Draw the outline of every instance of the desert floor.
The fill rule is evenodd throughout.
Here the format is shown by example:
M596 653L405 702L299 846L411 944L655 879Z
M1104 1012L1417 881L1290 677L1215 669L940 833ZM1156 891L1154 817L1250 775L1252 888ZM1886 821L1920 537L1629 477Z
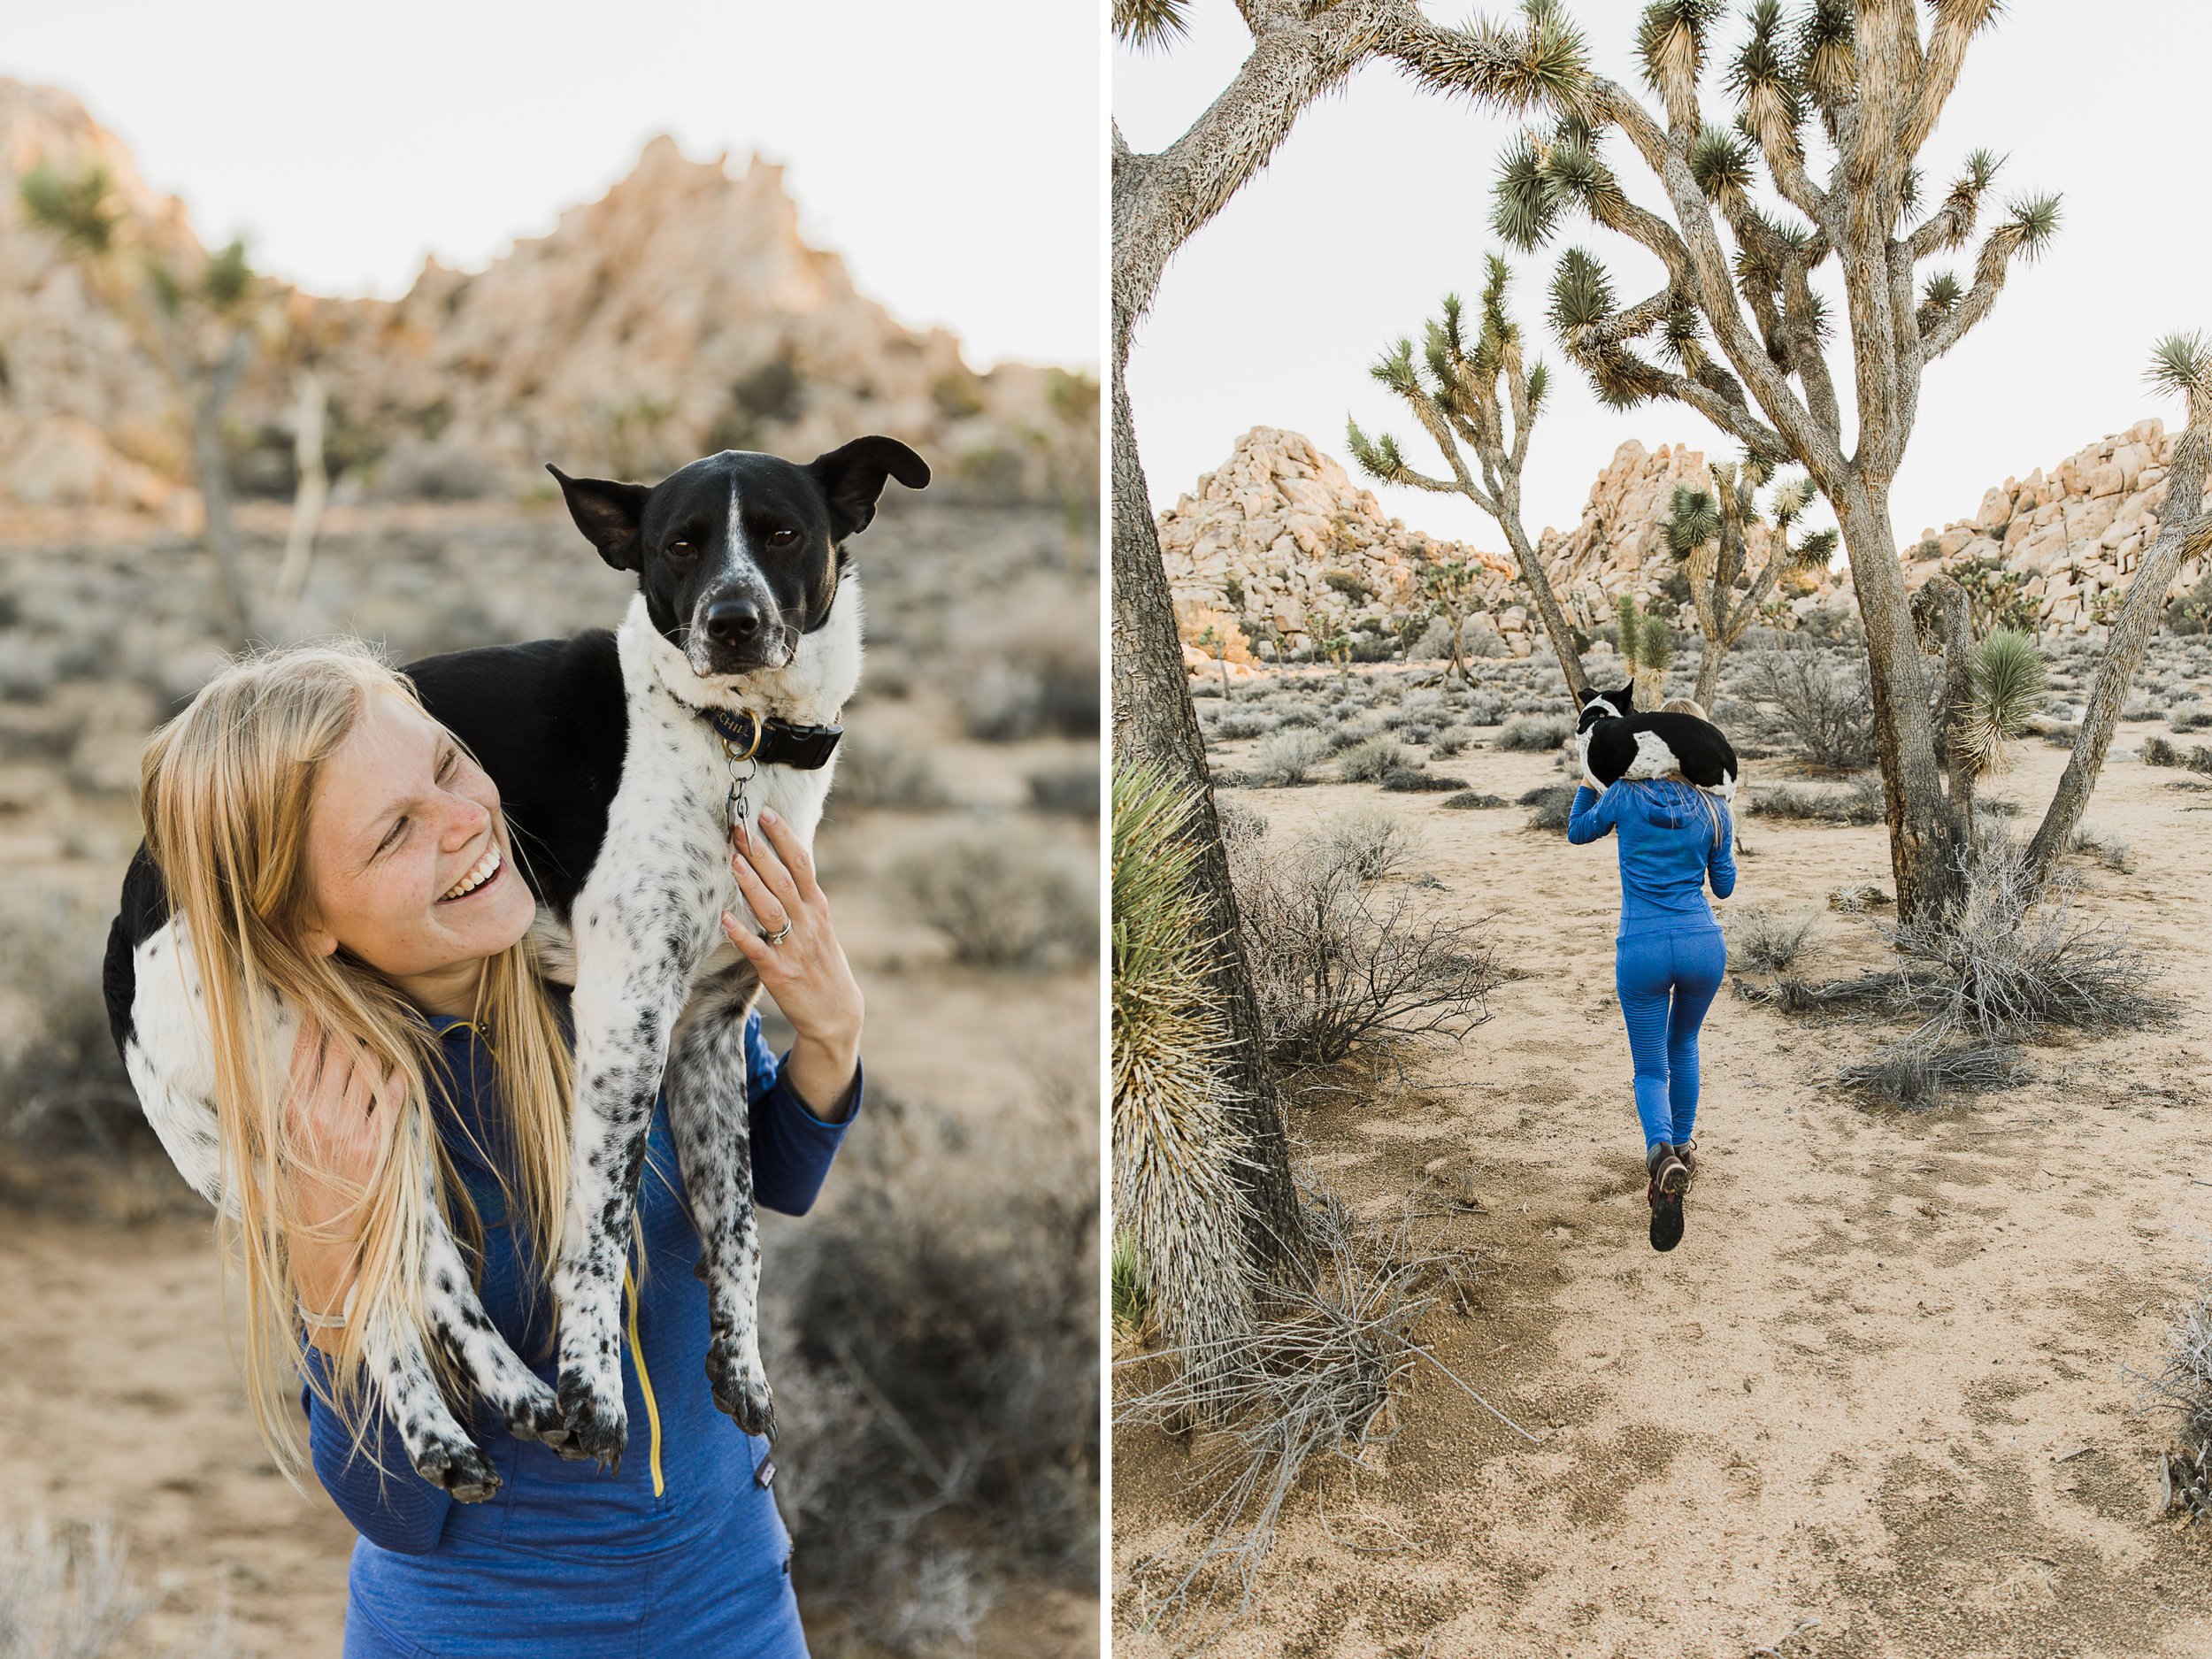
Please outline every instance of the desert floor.
M2084 863L2085 909L2131 928L2187 1008L2171 1030L2039 1045L2031 1084L1916 1115L1870 1107L1833 1086L1836 1062L1874 1047L1872 1029L1802 1024L1723 990L1704 1026L1700 1177L1678 1250L1655 1254L1611 960L1618 893L1614 849L1525 828L1525 810L1447 810L1427 797L1341 784L1225 793L1285 837L1354 803L1386 803L1423 834L1408 874L1442 882L1432 901L1488 924L1512 979L1472 1035L1355 1090L1309 1089L1291 1119L1312 1166L1362 1217L1395 1217L1417 1193L1440 1248L1468 1250L1479 1269L1471 1308L1432 1312L1418 1333L1442 1362L1536 1438L1523 1440L1423 1365L1381 1471L1334 1460L1293 1498L1255 1609L1206 1650L1221 1659L1262 1655L2173 1655L2212 1654L2212 1543L2152 1514L2172 1415L2146 1409L2128 1370L2156 1370L2177 1307L2206 1267L2212 1204L2212 1094L2207 1091L2208 918L2212 918L2212 787L2132 759L2148 722L2123 726L2089 819L2133 843L2130 874ZM1191 1448L1156 1431L1119 1429L1112 1453L1117 1654L1171 1652L1148 1628L1148 1578L1131 1564L1172 1544L1188 1514ZM1820 909L1840 883L1892 880L1882 830L1749 818L1733 906ZM1479 749L1432 765L1506 797L1563 777L1553 757ZM1846 974L1883 960L1881 912L1829 915L1816 975ZM1992 788L2039 814L2065 755L2030 741ZM1784 762L1749 762L1751 788L1787 775ZM1443 1202L1467 1171L1479 1210Z

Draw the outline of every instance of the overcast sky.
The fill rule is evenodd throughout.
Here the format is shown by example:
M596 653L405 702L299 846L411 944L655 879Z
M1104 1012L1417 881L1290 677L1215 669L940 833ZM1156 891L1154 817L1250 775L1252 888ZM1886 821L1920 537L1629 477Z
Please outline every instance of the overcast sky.
M1916 433L1892 498L1900 538L1974 512L1985 489L2154 413L2177 428L2184 411L2142 384L2153 342L2170 330L2212 330L2212 214L2206 213L2202 165L2212 134L2202 81L2212 55L2212 7L2169 0L2110 0L2085 8L2045 3L2015 4L1970 48L1962 81L1923 156L1932 195L1947 188L1963 155L1984 145L2009 156L1996 194L2064 193L2061 233L2040 263L2016 267L1992 315L1926 373ZM1171 265L1133 348L1128 379L1141 448L1156 504L1169 505L1255 424L1300 430L1348 466L1345 418L1396 434L1412 465L1432 474L1444 470L1425 434L1366 368L1400 333L1415 338L1447 289L1478 295L1485 252L1505 250L1489 233L1490 185L1513 121L1416 91L1390 68L1371 66L1304 116L1274 160ZM1530 532L1576 523L1594 478L1622 442L1689 442L1715 458L1740 448L1680 404L1648 404L1623 415L1602 408L1541 324L1552 266L1564 246L1583 245L1604 257L1623 300L1641 299L1662 281L1656 260L1581 219L1539 255L1516 257L1515 311L1554 368L1555 399L1532 439L1524 507ZM1250 41L1229 0L1194 0L1193 35L1164 53L1114 53L1112 110L1132 147L1149 152L1171 144L1234 75ZM1601 73L1640 88L1632 48L1637 0L1570 0ZM1502 550L1504 540L1471 503L1381 487L1385 510L1416 526ZM1632 199L1656 206L1661 198L1633 152L1617 137L1607 149ZM1724 61L1744 33L1737 6L1720 34ZM1464 20L1456 1L1427 9L1440 22ZM1847 400L1850 376L1841 341L1832 356ZM1970 281L1973 250L1950 262Z
M799 6L738 0L630 0L620 7L557 0L380 0L374 6L303 5L294 0L72 0L71 4L11 4L0 39L0 73L69 89L127 143L152 186L183 197L204 241L249 232L259 265L317 294L399 296L432 251L446 263L480 269L517 236L545 234L561 209L597 197L631 168L649 137L668 131L695 160L730 151L733 171L755 150L784 164L809 241L845 255L860 288L911 326L941 322L958 332L975 367L1005 357L1094 366L1100 360L1099 18L1088 1L964 0L932 7L885 0Z

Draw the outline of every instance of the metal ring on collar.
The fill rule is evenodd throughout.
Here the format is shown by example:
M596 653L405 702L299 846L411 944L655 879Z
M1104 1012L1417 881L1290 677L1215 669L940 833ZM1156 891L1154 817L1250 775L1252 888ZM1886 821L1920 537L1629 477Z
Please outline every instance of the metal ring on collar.
M788 937L792 931L792 922L787 918L786 923L779 929L773 933L764 933L760 935L764 941L772 946L779 946Z
M766 721L748 712L746 718L750 726L752 735L750 743L741 753L737 751L732 741L726 735L721 738L726 758L733 764L753 758L764 740Z

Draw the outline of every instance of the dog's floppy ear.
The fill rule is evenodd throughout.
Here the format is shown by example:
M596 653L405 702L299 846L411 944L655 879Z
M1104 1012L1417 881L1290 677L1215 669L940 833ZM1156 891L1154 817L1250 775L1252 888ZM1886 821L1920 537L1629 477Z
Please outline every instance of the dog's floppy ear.
M1594 687L1585 687L1575 689L1575 696L1578 706L1586 705L1599 695Z
M833 520L832 541L841 541L871 524L887 475L911 489L924 488L930 481L930 468L908 445L887 436L872 435L856 440L817 457L806 469L818 482L830 504Z
M573 522L600 552L603 560L614 569L635 572L642 569L641 540L641 517L650 487L608 480L572 479L549 463L547 469L560 484Z

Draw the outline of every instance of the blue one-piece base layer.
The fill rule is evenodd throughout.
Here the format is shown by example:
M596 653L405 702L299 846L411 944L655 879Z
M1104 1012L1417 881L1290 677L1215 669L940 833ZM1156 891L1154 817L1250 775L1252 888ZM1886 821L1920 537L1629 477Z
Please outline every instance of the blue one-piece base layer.
M714 1409L704 1371L709 1333L707 1288L693 1274L702 1244L690 1221L664 1102L656 1108L640 1199L645 1249L638 1280L637 1333L657 1406L664 1492L654 1493L652 1434L635 1365L626 1343L623 1377L630 1437L618 1475L514 1439L480 1407L471 1426L503 1483L488 1502L460 1505L414 1473L390 1425L373 1416L359 1455L348 1426L311 1393L304 1394L316 1471L361 1537L352 1555L344 1659L641 1659L680 1654L710 1659L786 1659L806 1652L789 1574L790 1543L770 1489L755 1479L768 1447ZM505 1158L493 1064L472 1029L458 1022L439 1021L457 1097L440 1122L444 1142L486 1225L482 1303L503 1335L549 1383L554 1379L555 1310L507 1217L491 1160ZM818 1194L846 1127L819 1123L784 1083L753 1018L746 1033L756 1202L789 1214L804 1213Z

